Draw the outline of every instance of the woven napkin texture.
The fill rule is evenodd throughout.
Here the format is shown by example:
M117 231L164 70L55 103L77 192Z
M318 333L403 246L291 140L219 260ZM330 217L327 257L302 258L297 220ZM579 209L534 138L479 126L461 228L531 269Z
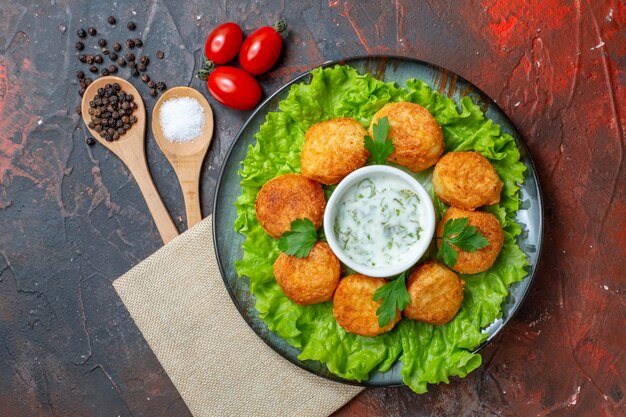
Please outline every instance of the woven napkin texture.
M267 346L248 326L234 305L224 285L218 268L213 245L211 217L208 217L112 283L138 327L190 410L195 417L223 416L325 416L339 408L360 392L362 388L333 382L314 375L290 363Z

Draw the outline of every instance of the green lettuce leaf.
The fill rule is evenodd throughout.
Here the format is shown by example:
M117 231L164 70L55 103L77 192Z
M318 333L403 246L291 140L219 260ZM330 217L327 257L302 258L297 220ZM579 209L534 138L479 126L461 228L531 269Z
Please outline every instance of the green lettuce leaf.
M239 275L248 277L260 316L271 330L302 351L298 359L321 361L334 374L350 380L365 381L373 370L386 371L399 359L403 365L401 372L404 382L417 393L426 392L427 384L448 383L450 376L463 377L482 364L480 355L471 352L488 338L482 330L503 314L501 307L507 296L509 285L525 278L528 261L515 241L522 228L513 220L519 207L519 185L524 179L524 165L519 161L520 155L512 136L501 133L500 127L485 117L479 106L466 96L459 104L435 91L422 81L408 80L405 88L360 74L350 66L339 66L313 70L310 82L292 85L287 97L279 103L280 112L269 112L256 137L257 143L250 147L240 170L242 193L236 204L237 217L233 227L246 237L243 257L235 265ZM334 320L331 302L308 306L297 305L285 297L274 279L272 265L279 253L277 242L266 234L256 219L254 204L257 193L264 183L277 175L300 171L299 159L305 131L314 123L337 117L353 117L368 128L374 113L387 103L402 100L418 103L427 108L443 128L446 151L475 150L490 160L504 183L501 203L485 209L497 216L505 231L505 239L502 251L493 267L481 274L461 276L465 283L464 301L457 316L447 325L435 326L404 319L390 332L376 337L363 337L345 332ZM431 191L430 170L414 175ZM434 196L438 218L447 207ZM325 187L327 199L335 187ZM436 246L427 253L436 255Z

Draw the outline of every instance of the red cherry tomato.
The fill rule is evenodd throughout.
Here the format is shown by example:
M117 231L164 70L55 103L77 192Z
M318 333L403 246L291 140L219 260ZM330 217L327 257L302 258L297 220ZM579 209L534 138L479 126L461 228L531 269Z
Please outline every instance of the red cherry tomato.
M230 61L237 56L243 41L243 33L240 27L236 23L229 22L218 26L208 35L205 44L205 55L207 59L215 64L224 64Z
M261 90L259 84L250 74L239 68L228 66L221 66L212 71L208 78L208 90L218 102L228 107L239 110L249 110L257 105L261 97Z
M256 30L247 37L241 48L239 56L240 63L243 68L250 73L256 75L266 72L272 68L278 59L282 50L283 40L279 32L286 30L286 23L283 18L273 27L267 26Z

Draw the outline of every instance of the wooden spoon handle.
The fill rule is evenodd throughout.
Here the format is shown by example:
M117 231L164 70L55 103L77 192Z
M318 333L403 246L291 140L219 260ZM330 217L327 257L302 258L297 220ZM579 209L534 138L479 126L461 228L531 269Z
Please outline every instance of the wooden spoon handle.
M138 162L132 164L129 168L138 184L164 243L166 244L179 235L179 233L156 188L144 159L143 163Z
M175 166L175 170L180 183L184 198L187 220L187 226L190 228L202 220L201 212L199 192L199 180L202 161L192 160L187 160L181 159Z

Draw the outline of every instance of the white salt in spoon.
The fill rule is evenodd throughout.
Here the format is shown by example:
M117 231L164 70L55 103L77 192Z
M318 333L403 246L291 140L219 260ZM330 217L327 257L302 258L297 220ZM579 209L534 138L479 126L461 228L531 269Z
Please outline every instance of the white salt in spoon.
M175 87L168 90L159 98L152 112L152 130L158 145L173 167L181 186L183 192L188 228L192 227L202 219L199 195L199 183L202 164L213 136L214 124L212 109L202 94L190 87ZM160 120L160 112L163 104L168 100L186 97L196 100L204 111L204 123L198 136L189 141L172 141L167 138Z

